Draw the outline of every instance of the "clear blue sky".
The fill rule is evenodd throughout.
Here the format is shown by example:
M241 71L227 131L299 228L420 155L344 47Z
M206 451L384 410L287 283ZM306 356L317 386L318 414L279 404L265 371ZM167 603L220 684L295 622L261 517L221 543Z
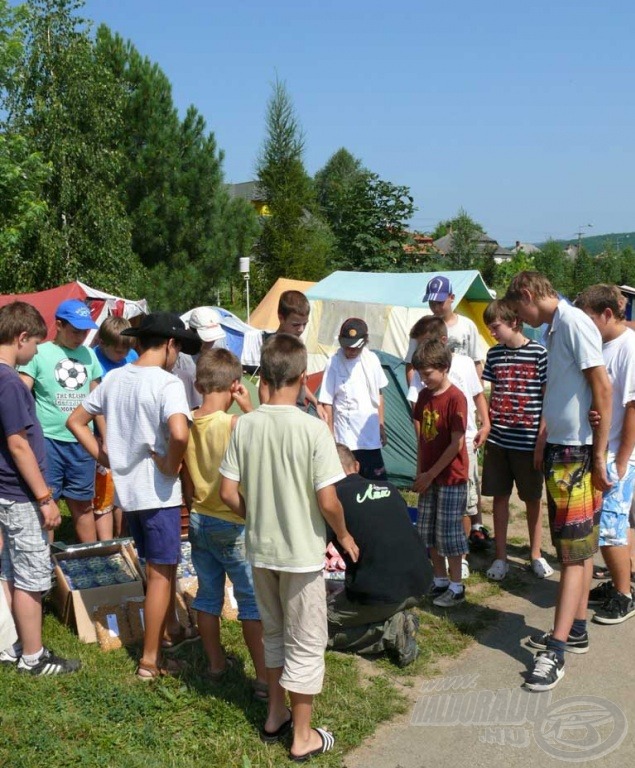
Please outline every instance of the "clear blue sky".
M231 183L253 179L257 155L263 141L266 104L276 75L286 83L306 135L306 167L313 174L342 145L387 180L409 186L419 207L411 225L423 231L463 207L503 244L556 237L571 238L581 225L593 224L592 234L635 230L635 1L627 0L535 0L529 4L506 0L319 0L88 0L83 14L97 23L104 22L160 65L172 82L174 99L181 112L191 103L199 109L225 154L225 177Z

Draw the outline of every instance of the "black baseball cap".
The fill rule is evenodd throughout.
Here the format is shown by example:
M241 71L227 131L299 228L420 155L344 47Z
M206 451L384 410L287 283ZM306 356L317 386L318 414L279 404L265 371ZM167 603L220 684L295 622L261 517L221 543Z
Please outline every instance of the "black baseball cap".
M342 325L339 334L339 343L341 347L360 348L364 346L368 340L368 327L365 321L360 318L348 318Z
M150 337L156 337L168 339L172 338L180 342L182 351L187 354L193 355L200 352L202 342L198 335L195 331L186 329L185 325L178 315L174 313L161 311L148 314L142 320L138 327L128 328L122 331L121 335L139 338Z

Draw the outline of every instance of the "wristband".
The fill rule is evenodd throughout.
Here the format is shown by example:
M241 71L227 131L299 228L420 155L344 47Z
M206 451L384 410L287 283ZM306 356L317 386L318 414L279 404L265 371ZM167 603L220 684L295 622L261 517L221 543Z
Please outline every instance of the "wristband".
M35 497L38 504L42 504L41 503L52 499L53 495L53 489L49 487L47 490L47 493L43 496L39 497Z
M53 498L54 497L50 496L38 502L38 507L42 507L47 505L53 501Z

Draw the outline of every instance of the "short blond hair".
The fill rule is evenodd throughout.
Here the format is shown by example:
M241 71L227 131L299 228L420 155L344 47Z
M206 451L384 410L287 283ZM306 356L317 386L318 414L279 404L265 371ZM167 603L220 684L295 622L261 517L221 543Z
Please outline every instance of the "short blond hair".
M574 305L583 310L588 310L599 315L606 309L610 309L617 320L625 320L625 314L626 300L617 285L603 284L599 284L588 287L577 296Z
M196 382L200 391L204 394L226 392L230 391L232 385L242 377L242 367L240 361L230 350L223 348L212 348L202 352L199 356L196 366Z
M134 342L134 338L127 336L120 336L121 332L131 327L130 321L123 317L109 315L101 324L96 335L96 340L99 344L107 347L111 346L124 345L130 350Z
M536 299L549 298L557 298L557 293L546 276L537 271L522 271L515 275L510 284L503 299L505 302L517 302L522 300L522 289L528 290L533 294Z

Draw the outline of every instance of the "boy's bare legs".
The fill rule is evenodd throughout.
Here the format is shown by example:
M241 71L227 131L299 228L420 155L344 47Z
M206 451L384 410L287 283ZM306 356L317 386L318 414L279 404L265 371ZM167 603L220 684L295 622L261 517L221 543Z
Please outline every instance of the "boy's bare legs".
M561 564L561 573L555 613L553 638L560 641L567 642L574 620L578 619L587 620L588 595L592 579L593 565L592 557L582 562Z
M635 529L629 527L628 536L629 545L630 553L630 569L631 573L635 573ZM633 503L635 504L635 500Z
M176 583L177 579L176 574L176 566L173 566L173 572L171 578L171 584L170 599L167 616L163 633L169 636L178 634L181 628L176 609Z
M495 543L495 559L506 561L507 555L507 535L509 515L509 503L510 495L505 496L497 496L493 497L493 516Z
M527 521L531 552L531 561L542 557L541 545L542 541L542 528L541 505L541 499L529 500L525 502L526 508Z
M264 726L265 732L274 733L285 722L289 719L286 703L286 690L280 685L279 681L283 671L283 667L275 667L277 668L266 667L266 678L269 690L268 710L267 717Z
M432 562L434 576L438 578L447 578L448 574L445 557L441 556L438 552L436 548L432 547L430 549L430 558Z
M617 591L625 595L630 595L631 589L630 577L631 569L631 558L629 546L626 545L622 546L605 546L600 548L605 562L609 570L613 584Z
M174 581L176 574L176 566L146 562L147 583L144 615L145 621L145 627L142 660L149 665L157 666L160 658L162 640L170 606Z
M242 632L244 640L254 665L256 680L259 682L267 682L267 671L265 665L262 625L260 620L242 620Z
M113 538L119 538L123 536L125 528L125 520L122 509L119 507L115 506L112 511L113 523Z
M311 723L313 695L290 692L293 721L293 738L290 753L295 756L302 756L315 749L319 748L322 744L322 739L320 735L311 728Z
M449 576L451 581L455 583L461 583L462 579L461 577L462 559L462 555L456 555L452 556L447 557L449 569Z
M198 611L197 616L199 633L201 638L202 645L209 662L209 671L214 674L223 672L226 667L226 657L221 644L220 633L220 617L203 611Z
M93 503L92 498L88 500L65 499L71 513L76 534L79 542L84 543L95 542L97 538L96 526L93 511Z
M113 539L113 514L111 510L110 512L103 513L101 514L94 514L94 519L97 541L105 541Z
M5 581L5 593L10 595L9 603L17 630L19 640L22 644L22 653L31 656L42 649L42 614L41 593L25 591L14 587Z

